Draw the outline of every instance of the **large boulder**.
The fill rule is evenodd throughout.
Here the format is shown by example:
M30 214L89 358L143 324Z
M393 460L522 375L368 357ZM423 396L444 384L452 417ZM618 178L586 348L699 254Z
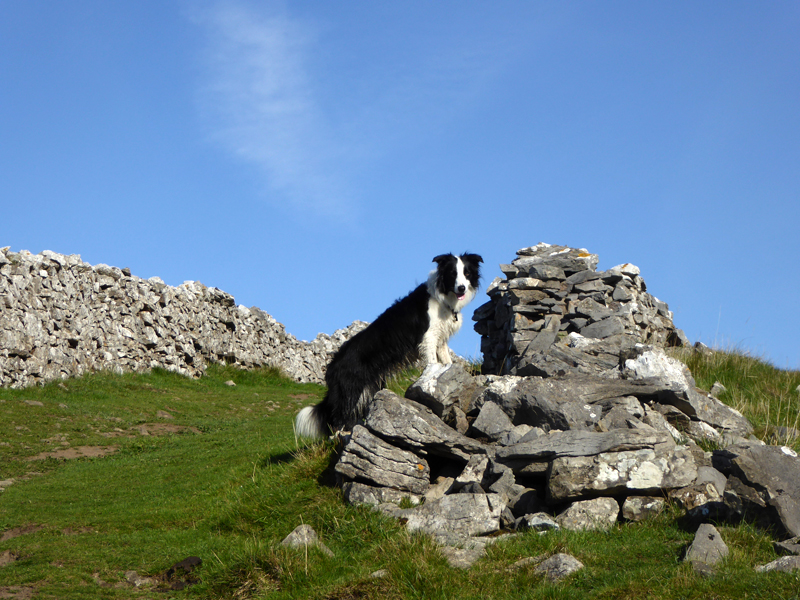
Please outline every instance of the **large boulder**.
M800 460L796 452L787 447L752 444L743 444L729 447L714 453L713 461L716 468L728 476L729 487L726 493L726 502L732 506L738 506L742 517L750 513L750 518L759 518L763 524L773 527L782 538L786 538L800 535Z

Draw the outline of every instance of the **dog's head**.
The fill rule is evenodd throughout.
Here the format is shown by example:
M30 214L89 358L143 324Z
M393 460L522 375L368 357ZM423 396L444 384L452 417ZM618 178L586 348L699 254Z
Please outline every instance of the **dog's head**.
M479 285L480 273L480 265L483 261L481 255L465 253L458 256L448 254L436 256L433 261L437 263L436 276L436 291L449 300L456 312L473 299Z

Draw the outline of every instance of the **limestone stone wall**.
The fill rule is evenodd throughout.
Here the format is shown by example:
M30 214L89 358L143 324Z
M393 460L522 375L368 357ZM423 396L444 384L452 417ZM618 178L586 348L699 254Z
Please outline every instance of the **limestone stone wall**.
M338 346L367 324L358 321L332 335L320 334L311 342L303 342L286 333L284 326L261 309L235 305L234 297L216 288L190 281L173 288L156 277L145 280L132 275L128 269L121 269L103 264L91 265L82 261L79 255L62 255L48 250L36 255L26 251L12 252L7 247L0 249L0 386L21 387L99 370L120 372L145 370L160 367L190 376L201 376L209 363L227 363L247 368L265 365L277 366L299 382L323 382L326 365Z

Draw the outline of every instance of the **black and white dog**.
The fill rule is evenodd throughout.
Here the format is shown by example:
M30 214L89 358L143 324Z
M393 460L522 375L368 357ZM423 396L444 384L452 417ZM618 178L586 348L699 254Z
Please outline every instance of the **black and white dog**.
M321 403L301 410L296 419L295 428L297 434L308 437L323 437L340 430L350 430L365 415L370 401L393 373L419 359L426 365L452 363L447 342L462 326L461 309L473 299L479 285L481 255L465 253L458 256L448 254L435 257L436 268L430 272L427 282L420 285L404 298L399 299L366 328L344 343L335 354L328 367L326 374L327 394Z

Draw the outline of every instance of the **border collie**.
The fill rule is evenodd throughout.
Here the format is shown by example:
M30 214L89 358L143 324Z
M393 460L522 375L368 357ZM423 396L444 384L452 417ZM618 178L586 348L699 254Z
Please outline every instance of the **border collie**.
M369 403L377 391L384 387L387 379L394 373L420 359L426 366L438 363L447 365L452 363L447 342L461 327L463 320L461 311L474 297L479 284L481 255L466 253L459 256L448 254L436 256L433 260L438 266L430 272L426 283L420 285L404 298L399 299L366 328L344 343L335 354L328 366L326 374L327 394L321 403L302 409L296 419L295 430L298 435L309 437L324 437L338 430L349 431L360 420L365 417Z

